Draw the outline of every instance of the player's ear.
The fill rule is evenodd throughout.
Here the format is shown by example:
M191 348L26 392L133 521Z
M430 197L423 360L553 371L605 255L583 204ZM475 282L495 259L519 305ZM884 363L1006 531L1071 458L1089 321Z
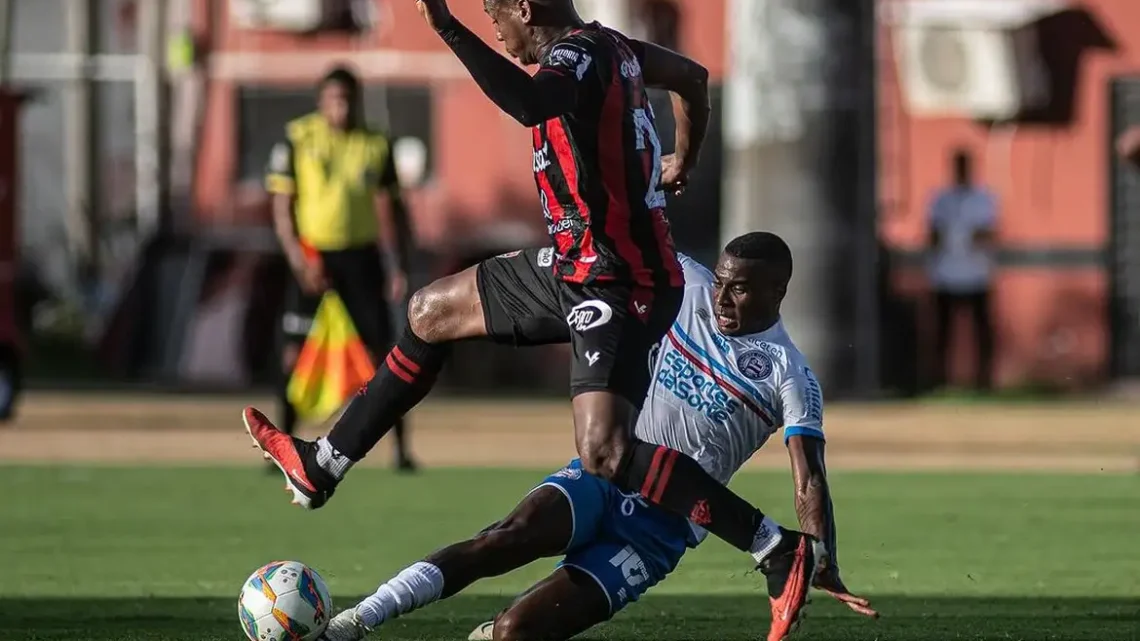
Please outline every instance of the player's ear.
M529 0L516 0L516 6L520 19L523 24L529 25L533 18L533 8Z

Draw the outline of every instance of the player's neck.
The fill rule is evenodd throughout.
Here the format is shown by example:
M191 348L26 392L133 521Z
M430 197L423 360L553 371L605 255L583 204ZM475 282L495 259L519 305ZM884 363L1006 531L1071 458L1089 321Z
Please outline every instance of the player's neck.
M748 334L758 334L770 331L771 330L776 327L780 320L780 314L778 310L771 315L761 319L756 322L753 329L745 333Z
M570 33L584 27L585 23L574 9L570 9L568 12L545 16L539 24L544 26L534 26L534 39L538 46L538 51L543 52L554 43L564 38Z
M534 27L534 39L540 52L544 52L553 44L561 40L574 30L580 28L580 26L568 25L570 26L546 27Z

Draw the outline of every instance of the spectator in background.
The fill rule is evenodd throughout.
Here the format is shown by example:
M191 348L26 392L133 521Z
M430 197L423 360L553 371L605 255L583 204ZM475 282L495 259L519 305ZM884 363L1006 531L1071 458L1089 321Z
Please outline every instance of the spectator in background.
M954 321L961 311L968 312L973 322L977 362L976 386L980 390L991 389L994 347L994 338L990 315L994 241L998 211L996 197L989 191L973 182L971 155L960 148L952 156L952 184L938 191L931 201L928 212L930 247L929 277L935 297L937 324L937 379L940 384L946 383Z
M265 184L271 194L275 229L297 282L288 294L283 322L284 338L279 424L284 431L293 433L298 417L284 392L324 290L337 291L374 360L388 353L393 339L390 302L401 303L406 293L406 259L410 235L407 210L401 195L390 142L383 134L368 129L364 123L360 80L350 70L338 67L326 75L318 85L318 110L288 123L283 140L272 150ZM395 426L397 468L407 471L416 468L406 448L403 422Z

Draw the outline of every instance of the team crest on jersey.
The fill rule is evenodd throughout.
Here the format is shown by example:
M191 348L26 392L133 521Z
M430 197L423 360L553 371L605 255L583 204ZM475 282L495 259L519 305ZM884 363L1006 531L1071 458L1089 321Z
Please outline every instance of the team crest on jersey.
M741 373L752 380L759 381L767 378L772 374L773 368L772 358L761 350L749 350L740 354L737 359L737 367Z

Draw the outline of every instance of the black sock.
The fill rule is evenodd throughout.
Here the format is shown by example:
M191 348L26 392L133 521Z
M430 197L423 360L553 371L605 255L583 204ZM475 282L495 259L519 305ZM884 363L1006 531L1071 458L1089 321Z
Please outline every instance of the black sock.
M450 344L428 344L413 333L410 328L406 328L402 336L383 361L370 382L360 390L328 434L328 442L337 452L353 461L360 461L405 413L417 405L430 391L450 351Z
M691 520L742 551L751 552L757 533L764 519L764 514L712 477L691 458L675 450L635 440L626 451L614 483L626 491L637 492L654 504Z

